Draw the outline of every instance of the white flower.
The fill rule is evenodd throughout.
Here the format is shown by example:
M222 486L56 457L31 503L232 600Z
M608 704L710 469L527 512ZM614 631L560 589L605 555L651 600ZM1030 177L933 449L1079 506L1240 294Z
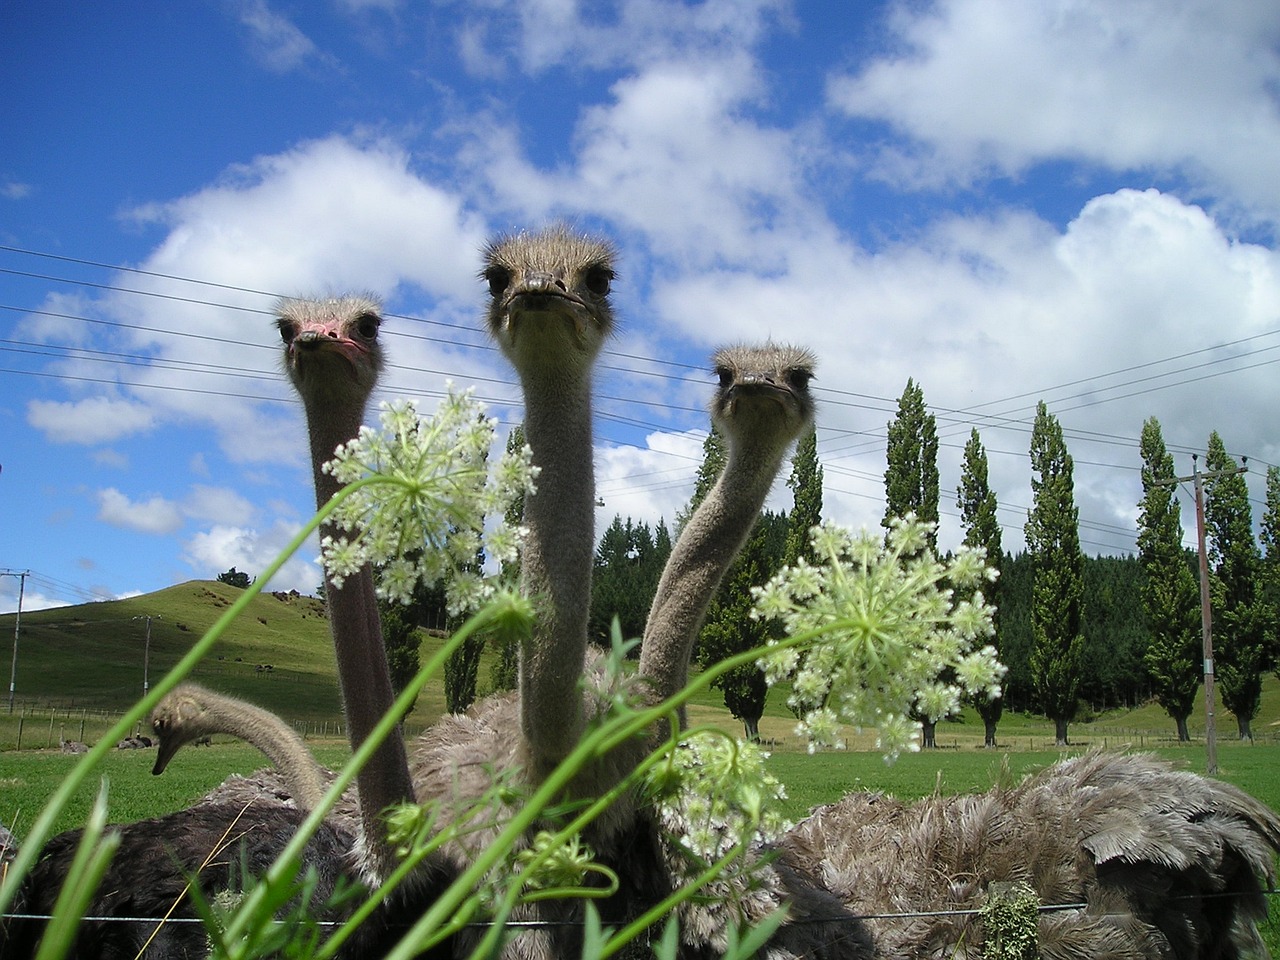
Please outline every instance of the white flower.
M886 541L865 531L857 535L829 523L813 529L811 536L818 562L783 569L766 586L756 589L753 616L781 620L789 637L805 641L798 648L795 640L773 641L760 663L770 684L789 677L793 683L789 703L802 719L798 731L815 745L841 746L840 725L878 727L880 748L890 761L905 749L918 749L919 724L908 719L908 710L936 721L958 709L962 695L997 691L1004 671L990 646L972 653L974 643L991 635L993 610L977 592L971 600L954 604L947 583L974 584L991 579L980 551L964 549L948 564L940 563L925 546L930 526L912 517L893 522ZM955 676L955 683L940 681L945 672Z
M367 563L382 567L378 593L392 599L408 602L416 585L445 581L449 612L459 614L478 608L494 591L474 570L480 549L503 561L515 555L521 535L499 520L486 535L485 513L501 513L515 498L533 491L534 469L529 448L502 456L491 475L487 461L495 426L469 392L455 393L451 385L434 416L420 418L412 401L382 404L379 431L363 426L356 438L341 446L323 468L346 486L331 522L345 533L321 538L322 559L336 587Z

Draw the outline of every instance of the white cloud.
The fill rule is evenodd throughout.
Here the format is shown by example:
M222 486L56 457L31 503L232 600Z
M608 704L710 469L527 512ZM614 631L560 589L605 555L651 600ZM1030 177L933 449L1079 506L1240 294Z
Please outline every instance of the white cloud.
M109 449L102 449L91 452L90 458L99 465L119 470L127 469L129 465L129 458L120 452Z
M9 180L0 182L0 197L11 200L20 200L24 199L30 195L32 191L31 185Z
M76 443L88 445L112 442L150 429L156 421L152 410L143 404L130 400L101 396L74 401L33 400L27 405L28 424L44 433L49 440L60 443Z
M192 536L184 545L183 558L200 578L211 579L232 567L256 577L275 559L297 532L297 527L278 521L263 532L253 528L217 524ZM314 543L288 561L270 583L270 589L312 593L323 578L319 566L302 557L317 550Z
M913 140L908 146L886 143L880 171L902 182L964 181L993 172L1016 175L1036 163L1051 160L1081 161L1114 169L1181 173L1273 218L1280 215L1273 184L1280 178L1280 120L1273 97L1280 78L1280 6L1248 0L1135 0L1120 4L1099 0L1054 0L1032 4L1013 0L945 0L928 6L896 4L889 24L898 45L856 72L832 77L828 90L832 105L851 116L881 120Z
M98 492L99 511L97 519L110 525L149 534L160 535L171 534L180 528L183 522L182 513L177 504L156 495L145 501L135 502L115 488L108 488Z
M199 520L216 521L224 525L238 526L252 522L258 511L256 506L236 491L228 488L196 484L182 502L182 511L188 517Z
M319 61L330 61L300 29L284 16L270 9L264 0L239 0L237 12L239 21L248 30L251 52L263 66L274 72L285 73Z
M584 4L569 0L502 0L473 6L457 30L461 60L474 75L487 77L500 74L508 60L514 60L523 71L536 74L557 66L571 65L575 70L633 66L676 58L694 60L755 45L776 22L789 23L784 0L704 0L690 4L681 0L626 0L610 4Z
M653 525L664 517L669 527L673 526L676 513L687 505L697 470L703 458L702 446L707 434L705 430L696 429L679 433L654 432L645 436L645 446L597 446L595 453L596 490L598 499L604 502L596 511L596 536L600 535L616 515Z

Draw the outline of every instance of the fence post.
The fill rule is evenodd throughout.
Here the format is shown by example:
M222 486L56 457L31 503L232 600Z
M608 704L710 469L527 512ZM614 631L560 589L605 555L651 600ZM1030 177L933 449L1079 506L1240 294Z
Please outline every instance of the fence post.
M21 751L23 730L25 721L25 709L19 718L18 726L16 750Z

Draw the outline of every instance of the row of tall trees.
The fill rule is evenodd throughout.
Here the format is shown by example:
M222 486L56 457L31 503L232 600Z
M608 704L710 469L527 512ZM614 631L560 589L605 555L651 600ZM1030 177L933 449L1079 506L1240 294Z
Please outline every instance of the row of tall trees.
M1103 707L1155 699L1174 720L1179 738L1185 740L1203 670L1196 557L1185 548L1174 466L1155 417L1143 424L1140 442L1143 483L1136 556L1086 558L1081 550L1071 457L1060 425L1043 402L1038 404L1030 444L1033 502L1024 528L1027 550L1012 557L1005 553L986 451L976 428L965 445L956 497L965 545L983 548L1000 576L981 589L996 609L995 646L1009 669L1002 698L974 701L992 747L1004 707L1041 712L1053 720L1061 744L1081 702ZM1262 675L1276 666L1280 599L1280 469L1268 469L1265 515L1255 542L1246 483L1216 431L1209 439L1204 478L1206 533L1217 646L1215 664L1224 704L1236 716L1241 737L1249 737L1260 700ZM790 513L764 511L711 606L694 655L705 666L765 641L767 626L750 618L751 588L763 583L783 565L809 553L808 529L821 521L823 472L812 430L798 444L788 482L795 502ZM625 638L640 637L658 581L672 549L672 535L662 520L655 528L617 515L601 537L595 560L590 627L593 641L607 646L615 617ZM888 424L884 526L909 513L937 523L941 496L936 423L920 386L910 379ZM414 626L443 618L443 591L424 591L411 610L382 612L397 674L407 679L416 669ZM723 676L715 684L749 736L756 736L768 693L760 670L750 665ZM449 708L462 710L475 698L479 645L458 652L445 671ZM676 519L678 532L714 484L725 463L724 439L714 430L708 435L692 498ZM491 681L495 690L515 683L515 650L500 643ZM938 718L915 711L930 746ZM520 522L522 503L509 510L507 522ZM524 443L517 428L508 445Z

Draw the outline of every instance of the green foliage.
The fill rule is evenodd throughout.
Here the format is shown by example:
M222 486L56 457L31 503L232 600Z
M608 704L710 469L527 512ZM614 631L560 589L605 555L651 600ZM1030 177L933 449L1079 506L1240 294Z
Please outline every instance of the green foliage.
M961 478L957 491L957 503L965 532L963 540L964 545L985 550L988 565L996 570L998 578L982 587L986 600L996 608L993 618L994 633L989 641L999 655L1002 645L1001 618L1003 579L1002 571L1004 556L1002 548L1002 530L997 514L998 502L994 491L990 488L988 476L988 460L978 432L975 427L964 449ZM986 745L994 747L996 726L1002 714L1005 697L978 696L971 701L984 721ZM956 600L963 600L972 598L973 590L958 590Z
M1035 960L1038 956L1038 942L1039 898L1031 886L1022 880L1013 883L992 884L980 913L983 932L983 960Z
M903 518L912 513L921 521L935 525L939 518L939 474L937 464L938 445L935 416L927 413L922 389L910 378L899 401L897 417L888 424L887 468L885 473L886 509L882 524L887 530L894 519ZM936 553L937 536L935 530L929 535L927 547Z
M1150 636L1143 661L1151 681L1152 694L1175 722L1180 741L1189 739L1187 723L1202 676L1199 592L1182 544L1183 532L1174 481L1176 475L1172 456L1166 450L1158 420L1152 417L1144 423L1141 435L1142 476L1144 495L1139 504L1140 512L1137 544L1143 572L1142 599Z
M1227 454L1222 440L1215 430L1209 439L1206 463L1208 473L1226 472L1205 481L1205 525L1210 563L1213 567L1212 600L1214 615L1214 662L1224 704L1236 717L1241 739L1252 739L1251 723L1260 706L1261 678L1268 661L1267 641L1274 612L1267 610L1259 589L1261 558L1254 538L1247 485L1235 462Z
M699 636L697 651L698 661L706 668L738 653L762 646L770 637L770 628L765 622L751 618L750 612L754 603L751 588L763 585L781 565L786 544L788 525L786 515L765 510L755 525L743 549L728 572L717 596L709 608L705 624ZM712 689L719 689L732 716L742 721L747 738L754 741L759 738L758 723L763 714L769 688L762 671L752 662L729 669L712 682Z
M246 589L252 584L253 580L248 573L238 571L234 566L227 571L218 575L217 582L223 583L241 589Z
M1075 716L1084 640L1081 622L1083 591L1083 555L1079 545L1078 510L1074 502L1072 458L1068 455L1060 424L1042 401L1038 405L1031 440L1032 485L1033 506L1024 530L1034 569L1031 612L1032 646L1030 662L1032 678L1041 707L1056 724L1061 745L1067 743L1067 724Z
M638 637L642 635L658 582L671 550L671 539L664 524L660 523L657 535L643 522L637 523L616 515L602 537L595 556L592 580L592 600L589 618L589 633L593 641L602 646L608 646L614 617L618 619L623 637Z
M1262 520L1259 540L1264 552L1260 590L1262 595L1264 608L1272 612L1267 642L1270 659L1280 677L1280 467L1269 466L1266 477L1266 508Z
M821 523L823 503L823 469L817 457L816 440L816 429L812 429L800 439L792 461L793 467L787 483L793 492L793 508L790 514L784 553L784 563L791 564L802 557L810 561L814 559L809 530Z
M398 603L380 599L378 603L380 620L393 691L400 693L420 669L420 638L417 626L410 618L407 608Z
M696 475L694 489L689 503L685 509L677 512L674 533L677 539L684 526L715 484L727 462L727 447L723 436L713 424L710 431L703 444L703 460Z

